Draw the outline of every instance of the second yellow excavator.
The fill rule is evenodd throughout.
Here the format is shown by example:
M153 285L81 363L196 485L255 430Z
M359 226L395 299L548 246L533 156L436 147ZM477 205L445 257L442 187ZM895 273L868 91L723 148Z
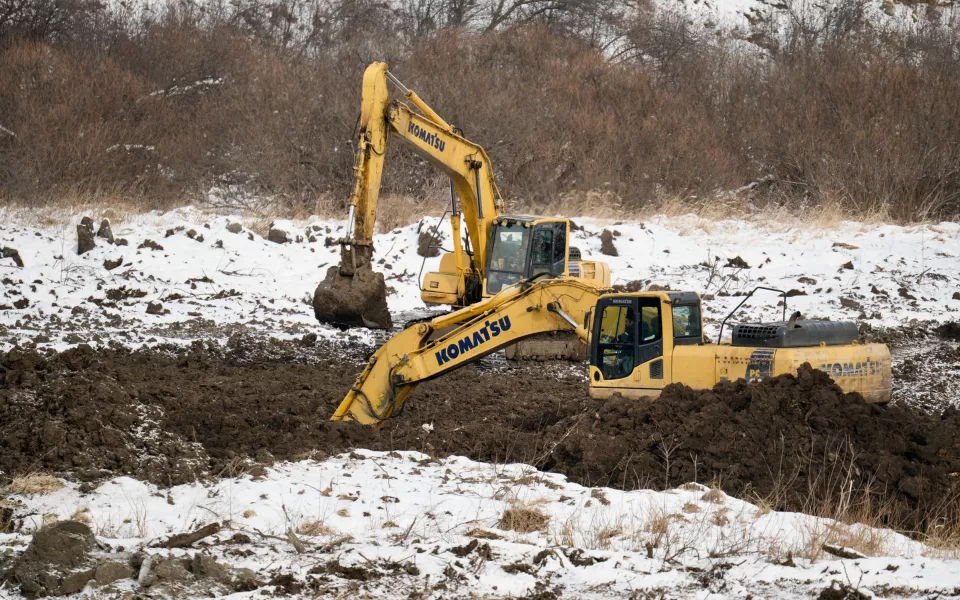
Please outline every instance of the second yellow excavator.
M346 234L341 239L341 265L330 268L314 294L314 312L319 321L343 326L392 327L383 277L372 270L373 241L381 181L389 139L400 138L420 156L449 176L451 187L450 219L453 251L441 255L438 271L426 273L421 284L421 298L427 305L449 305L458 309L479 302L524 279L537 276L571 277L610 286L610 271L607 263L582 259L578 250L570 246L571 227L568 218L503 215L504 204L494 179L491 160L483 148L467 139L389 72L386 63L372 63L364 73L355 170L355 186L350 202ZM392 101L388 89L391 82L403 96Z
M784 304L784 320L776 323L734 323L730 341L711 343L704 337L700 296L693 292L652 292L618 293L597 282L566 277L542 278L533 277L503 289L499 294L468 307L409 327L392 338L376 351L332 418L378 427L398 414L417 384L442 375L529 336L556 331L571 331L590 348L588 373L590 397L603 398L619 395L628 398L656 398L668 384L681 383L697 389L710 388L718 382L743 378L753 380L796 371L804 362L829 373L845 392L858 392L869 402L889 402L891 395L891 367L889 350L884 344L860 344L855 323L801 320L798 313L786 319L786 295L780 291Z

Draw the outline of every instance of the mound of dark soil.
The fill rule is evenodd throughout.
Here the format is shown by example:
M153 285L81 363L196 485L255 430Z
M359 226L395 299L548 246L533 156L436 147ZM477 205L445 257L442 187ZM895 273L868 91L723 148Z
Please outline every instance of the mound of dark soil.
M936 328L936 332L941 338L954 341L960 341L960 322L956 321L945 323Z
M383 429L392 446L381 439L379 447L426 449L441 454L465 454L479 460L528 462L548 471L559 472L580 483L629 489L672 487L686 482L717 483L731 495L764 497L780 509L824 511L846 491L853 501L884 507L894 525L923 527L926 515L953 510L960 488L960 413L953 407L935 416L905 407L868 404L858 394L844 394L824 372L805 368L796 376L785 375L758 383L725 382L708 391L696 391L681 385L670 385L655 403L617 398L602 402L584 399L585 384L565 383L559 388L544 385L534 370L526 370L507 381L465 370L420 387L403 418ZM433 422L435 432L426 437L420 427L421 422Z
M25 552L16 561L13 571L13 581L20 584L22 591L32 597L61 596L77 593L95 576L97 563L89 556L97 544L93 533L87 525L74 521L60 521L44 527L35 533Z
M618 251L614 243L614 234L605 228L601 234L600 238L601 242L601 253L608 256L618 256Z
M258 363L242 358L244 349L231 339L231 348L210 350L201 343L178 354L153 351L134 352L124 349L94 350L85 345L51 356L15 349L0 356L0 478L37 470L71 473L82 480L94 480L116 474L127 474L165 486L191 481L208 473L218 474L241 458L268 452L281 459L295 458L317 449L350 447L350 435L370 435L366 430L327 421L330 403L353 379L352 370L331 364Z
M211 474L233 473L246 462L333 454L354 448L416 450L440 456L455 454L481 460L526 462L586 484L626 488L675 486L689 481L716 482L731 495L759 495L782 509L818 511L852 485L854 500L886 505L896 525L921 527L926 516L955 498L960 462L960 414L954 409L933 416L904 407L868 405L857 395L843 393L824 372L810 370L757 383L724 383L707 392L671 385L657 402L588 399L585 381L558 368L540 365L485 372L484 367L468 367L419 387L401 415L379 431L327 421L360 370L360 348L346 352L319 341L308 363L298 342L274 342L270 353L250 353L241 339L233 340L225 347L198 343L184 351L93 350L83 347L47 356L19 350L0 355L0 469L8 475L42 469L94 479L112 474L129 474L161 484L174 484Z
M604 403L589 415L578 415L557 423L547 433L547 440L557 440L557 446L542 467L563 472L580 481L625 487L673 485L695 480L706 483L715 478L725 490L737 496L753 495L771 499L779 508L823 510L850 488L856 500L887 506L893 520L917 526L934 510L951 508L958 490L956 474L960 469L960 415L954 408L934 417L907 408L866 404L858 394L844 394L824 372L805 368L795 377L787 375L749 385L743 381L719 384L713 391L695 391L679 384L668 387L659 402L641 403L615 399Z

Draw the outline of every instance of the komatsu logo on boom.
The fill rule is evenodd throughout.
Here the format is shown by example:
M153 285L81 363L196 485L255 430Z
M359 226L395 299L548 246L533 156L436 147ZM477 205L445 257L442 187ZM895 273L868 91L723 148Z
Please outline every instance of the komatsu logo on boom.
M439 138L438 134L429 132L415 123L411 122L408 128L408 133L409 133L423 141L427 144L443 152L445 148L445 142Z
M507 331L511 328L511 324L509 316L505 316L497 320L484 322L484 327L473 333L466 335L458 341L450 344L446 347L435 353L438 365L442 365L448 361L453 360L466 353L488 342L493 337L497 337L502 333Z

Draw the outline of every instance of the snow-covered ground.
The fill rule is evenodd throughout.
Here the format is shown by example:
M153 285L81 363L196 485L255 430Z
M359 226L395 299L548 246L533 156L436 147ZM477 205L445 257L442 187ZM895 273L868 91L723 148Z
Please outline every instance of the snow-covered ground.
M84 494L73 483L51 494L15 497L29 513L26 530L53 519L78 518L89 524L109 550L135 550L177 533L220 522L224 529L189 550L150 549L155 566L166 556L191 556L202 552L234 568L254 570L261 584L284 582L305 598L497 598L810 597L831 586L858 590L863 596L928 596L954 593L960 585L959 564L934 549L894 533L798 514L771 511L692 483L666 492L586 488L524 465L489 465L455 457L437 461L417 452L387 453L360 451L318 462L281 463L261 475L159 489L126 477L112 480ZM824 546L866 548L872 556L842 560L824 551ZM133 578L96 591L97 598L139 590ZM0 549L24 547L28 535L0 535ZM292 530L303 547L300 554L286 537ZM17 598L15 594L0 589L0 597Z
M105 343L110 339L133 345L169 340L228 336L235 325L282 337L314 332L326 338L341 336L339 331L316 323L309 300L328 267L339 262L339 246L324 243L343 234L343 222L316 219L275 224L289 231L292 243L279 244L266 240L265 224L254 233L243 219L182 209L162 214L132 215L112 224L115 237L128 240L125 247L98 238L96 249L77 256L76 220L50 225L31 224L22 214L0 212L0 247L16 248L25 266L17 267L12 258L0 258L0 278L4 283L0 301L0 348L18 341L61 347L77 343ZM914 320L939 322L957 319L960 293L960 225L953 223L914 226L872 225L845 222L829 228L745 220L713 221L687 216L632 223L575 219L584 229L573 234L571 244L580 248L585 258L608 261L615 285L635 282L703 293L709 332L715 333L720 320L742 299L740 295L762 284L789 292L788 308L812 318L858 319L874 325L903 326ZM416 252L419 223L376 235L375 267L386 275L391 312L400 316L426 311L419 298L419 275L438 267L439 258L422 259ZM741 320L774 320L782 316L776 294L760 293L744 305ZM601 255L599 233L610 228L619 257ZM349 333L357 341L375 342L369 331L357 330ZM104 261L122 259L122 265L108 271ZM244 225L238 234L227 230L229 224ZM437 220L425 217L423 228Z
M585 488L525 466L481 464L454 457L437 461L421 454L360 452L318 462L279 463L262 474L162 489L127 478L112 479L93 489L70 483L52 494L8 496L23 527L17 534L0 534L0 572L5 550L23 551L32 530L46 521L73 518L88 522L108 549L137 550L162 537L219 522L223 531L188 550L148 549L154 560L204 553L234 569L253 569L261 590L234 593L247 598L271 589L304 597L495 598L809 597L830 586L871 596L929 596L960 590L960 562L896 533L790 513L779 513L694 485L663 492ZM32 345L62 348L80 343L137 345L225 338L238 329L288 339L313 332L331 341L374 344L384 336L363 330L344 332L316 323L309 303L315 286L339 259L338 247L324 241L342 235L344 222L315 219L275 222L293 241L279 245L265 238L268 223L186 209L113 219L113 233L128 245L111 244L98 237L94 250L77 255L76 218L48 221L26 213L0 210L0 248L16 249L22 268L12 256L0 259L0 349ZM956 321L960 300L960 224L903 226L842 223L829 227L756 220L713 221L685 215L627 223L580 218L571 242L588 258L610 262L614 284L694 290L704 295L709 331L756 285L790 291L789 308L810 317L854 319L891 327ZM424 313L417 277L439 263L416 255L419 223L376 235L375 262L388 281L390 310L399 318ZM776 294L749 299L742 320L779 319ZM158 591L128 578L107 588L80 592L87 598ZM823 550L825 543L864 549L871 557L841 560ZM600 233L611 230L618 256L601 255ZM192 579L166 597L200 596ZM286 531L293 530L304 547L297 553ZM15 589L0 587L0 598L20 598ZM108 270L104 262L122 260L122 265Z

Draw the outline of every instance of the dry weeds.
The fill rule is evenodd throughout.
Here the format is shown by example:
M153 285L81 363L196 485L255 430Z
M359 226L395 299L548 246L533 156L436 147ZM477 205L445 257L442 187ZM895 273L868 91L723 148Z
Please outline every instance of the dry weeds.
M510 211L591 215L601 218L694 214L708 220L744 215L796 217L827 227L844 218L920 221L960 214L960 173L956 170L960 121L952 99L960 95L960 59L955 52L958 30L931 25L877 30L866 20L850 18L851 34L832 37L788 25L767 57L700 35L658 11L643 11L615 26L658 32L657 41L626 35L632 46L618 61L609 60L573 21L569 28L539 25L492 27L483 35L441 25L427 37L394 29L407 20L372 7L347 34L290 35L255 10L229 6L200 20L182 19L176 4L160 5L148 18L98 19L81 31L6 31L0 57L0 164L0 200L32 206L126 204L142 210L203 202L217 209L266 213L275 205L281 215L343 213L353 185L354 135L365 49L374 45L396 73L489 153ZM403 201L386 203L382 227L393 228L415 214L442 210L448 201L446 179L403 144L391 143L383 181L384 199L394 195ZM667 47L677 50L661 60L646 60ZM338 11L339 0L322 9ZM139 35L117 35L127 28Z
M328 526L321 521L313 520L309 520L302 523L296 530L297 534L308 536L327 536L332 535L336 532L334 529ZM395 523L390 526L396 527ZM386 528L387 524L383 526Z
M521 533L531 533L544 530L550 521L550 517L538 508L531 506L527 506L516 504L510 508L505 509L498 523L498 528L503 530L514 531Z
M45 494L52 493L61 489L64 487L63 483L58 479L52 475L40 473L31 473L25 475L14 477L10 484L9 489L12 493L19 494Z

